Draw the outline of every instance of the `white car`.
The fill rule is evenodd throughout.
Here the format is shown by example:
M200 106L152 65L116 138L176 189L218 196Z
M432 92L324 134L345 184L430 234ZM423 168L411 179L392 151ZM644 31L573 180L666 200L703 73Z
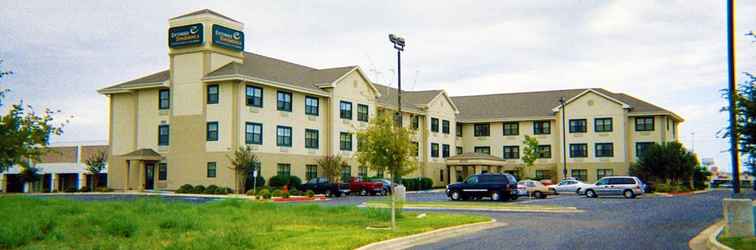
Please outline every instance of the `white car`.
M592 184L582 182L578 180L570 179L566 179L561 181L557 184L548 186L549 188L554 190L558 193L573 193L580 194L580 191L585 189L587 187L592 186Z
M606 177L602 178L595 184L580 191L590 198L595 198L599 196L622 196L626 198L631 199L643 194L642 182L639 178L631 176L613 176L611 177Z

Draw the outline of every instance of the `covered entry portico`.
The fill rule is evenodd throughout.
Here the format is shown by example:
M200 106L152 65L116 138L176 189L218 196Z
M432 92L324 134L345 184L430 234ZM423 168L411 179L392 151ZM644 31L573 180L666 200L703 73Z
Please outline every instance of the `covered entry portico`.
M504 159L491 155L473 152L469 152L450 157L446 159L447 177L447 184L456 182L460 182L471 175L485 173L511 173L515 174L520 171L520 167L511 165L505 165L506 161Z
M123 176L126 189L135 189L139 191L148 190L153 190L157 188L158 169L158 165L163 158L160 154L151 149L139 149L118 157L126 160L126 174Z

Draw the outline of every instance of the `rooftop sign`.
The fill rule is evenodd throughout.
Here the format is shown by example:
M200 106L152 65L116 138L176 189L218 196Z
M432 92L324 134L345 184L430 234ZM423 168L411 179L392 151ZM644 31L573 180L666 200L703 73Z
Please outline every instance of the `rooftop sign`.
M220 25L214 24L212 28L212 40L213 44L223 48L239 51L244 51L244 32L222 26Z
M204 44L203 25L204 24L199 23L195 24L174 27L170 28L168 34L169 38L168 40L170 48L174 48L199 45Z

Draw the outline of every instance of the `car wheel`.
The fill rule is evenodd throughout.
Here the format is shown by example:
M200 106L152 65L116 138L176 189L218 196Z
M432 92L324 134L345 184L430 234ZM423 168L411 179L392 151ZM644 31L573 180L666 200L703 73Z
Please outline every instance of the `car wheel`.
M533 194L533 197L536 198L541 198L543 195L543 193L539 191L535 191Z
M592 198L596 198L597 196L595 192L596 191L591 190L587 190L586 193L586 197Z
M580 195L580 190L582 189L578 188L576 190L576 194L579 195Z
M367 196L368 194L368 192L364 189L363 188L360 192L360 196Z
M499 192L494 192L493 194L492 192L491 198L493 201L497 201L501 200L501 196Z
M451 191L450 198L455 201L459 201L461 198L461 194L457 191L453 191L452 193Z
M633 191L629 190L625 190L623 193L623 195L626 199L630 199L635 198L635 193L634 195Z
M512 199L513 201L518 199L519 197L519 195L512 195L511 197L511 201Z

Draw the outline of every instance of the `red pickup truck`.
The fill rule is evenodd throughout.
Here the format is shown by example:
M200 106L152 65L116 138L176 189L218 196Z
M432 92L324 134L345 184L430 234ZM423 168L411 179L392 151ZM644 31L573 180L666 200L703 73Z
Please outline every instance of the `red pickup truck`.
M376 181L368 181L364 180L360 177L352 177L349 184L350 193L355 194L359 194L363 196L380 194L381 195L386 195L386 189L383 188L383 183Z

